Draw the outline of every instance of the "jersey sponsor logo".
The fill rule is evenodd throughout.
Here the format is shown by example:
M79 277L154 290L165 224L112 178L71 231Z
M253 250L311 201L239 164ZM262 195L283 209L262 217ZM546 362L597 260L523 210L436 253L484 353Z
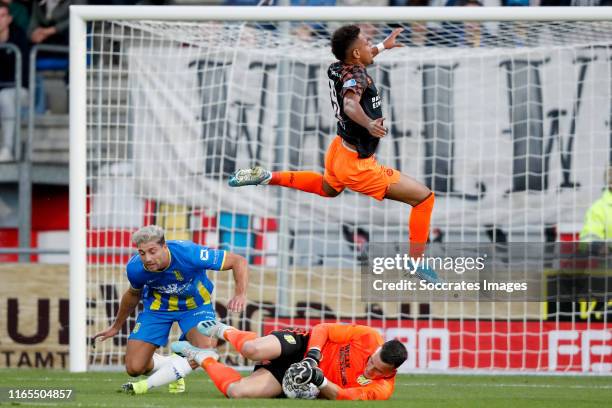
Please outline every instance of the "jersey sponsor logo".
M296 342L295 338L291 335L286 334L283 336L286 342L295 346Z
M350 369L350 344L348 344L340 348L339 353L339 360L341 379L342 386L346 386L348 382L346 373L348 367Z
M197 316L207 314L205 315L209 315L211 314L210 311L206 310L202 310L204 311L199 311L192 314L192 316ZM213 319L217 318L216 317L213 312L211 318Z
M334 70L330 70L329 72L330 76L337 77L335 78L340 78L341 76L340 72Z
M187 291L191 285L191 281L183 284L173 283L161 286L153 286L150 288L162 294L171 295L181 295Z
M369 379L362 374L363 375L358 376L356 381L359 385L364 386L371 383L373 381Z
M343 88L347 88L356 86L357 84L356 80L355 79L351 79L343 83Z
M200 254L200 259L204 261L207 261L209 257L209 251L206 249L201 249Z
M379 95L375 95L377 96L371 98L372 103L372 107L375 109L381 106L381 99Z
M183 281L184 279L180 271L176 270L172 271L174 272L175 276L178 281Z

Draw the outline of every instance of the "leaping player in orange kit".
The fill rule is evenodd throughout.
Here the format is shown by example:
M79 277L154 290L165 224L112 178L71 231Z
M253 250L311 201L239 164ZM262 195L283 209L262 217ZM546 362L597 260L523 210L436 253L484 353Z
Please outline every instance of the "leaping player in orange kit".
M410 244L410 256L415 259L422 256L428 240L431 214L434 206L434 193L419 181L392 168L379 164L375 155L380 140L386 136L388 129L384 124L381 96L366 68L373 63L376 56L385 50L403 46L395 42L402 29L397 29L375 47L356 24L339 27L333 34L331 41L332 52L337 60L329 66L327 73L330 81L331 102L337 121L337 136L333 138L326 153L324 174L310 171L270 171L261 167L239 169L230 176L228 183L232 188L253 185L276 185L299 190L330 198L338 196L347 188L378 200L389 199L406 203L412 207L409 222ZM432 282L439 282L438 274L431 268L422 265L415 267L414 273L420 278Z
M390 398L394 390L396 370L407 358L407 349L398 339L384 342L378 331L367 326L338 324L318 324L309 331L298 329L285 329L274 331L263 337L257 337L255 332L237 330L216 320L199 322L198 329L204 335L228 341L239 352L248 359L261 362L250 376L243 378L238 371L217 361L218 356L212 351L202 351L183 341L172 343L172 350L201 365L219 390L229 398L271 398L283 395L283 377L292 376L296 384L312 384L319 389L319 397L334 400L385 400Z

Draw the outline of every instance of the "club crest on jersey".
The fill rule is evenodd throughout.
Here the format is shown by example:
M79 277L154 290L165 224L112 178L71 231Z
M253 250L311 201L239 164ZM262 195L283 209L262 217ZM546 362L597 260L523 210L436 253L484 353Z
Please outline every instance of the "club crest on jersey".
M356 80L355 79L351 79L343 83L343 88L347 88L356 86L357 84Z
M184 279L180 271L176 270L172 271L174 272L176 279L176 280L181 281L185 280Z
M284 337L285 341L287 341L287 343L294 345L296 344L296 342L295 338L291 335L286 334L282 337Z
M362 386L364 386L371 383L372 381L373 380L366 378L362 373L357 379L358 384Z
M207 249L201 249L200 254L200 259L204 261L208 260L209 256L209 253Z

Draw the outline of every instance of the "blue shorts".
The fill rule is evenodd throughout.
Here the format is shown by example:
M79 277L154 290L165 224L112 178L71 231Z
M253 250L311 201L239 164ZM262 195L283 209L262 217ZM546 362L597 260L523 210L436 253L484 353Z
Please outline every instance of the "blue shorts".
M170 312L145 310L138 315L137 322L129 337L130 340L139 340L159 346L163 346L167 345L169 333L174 322L178 322L182 333L180 339L185 341L185 334L203 320L216 320L216 314L211 304L206 304L195 309L184 311L174 311Z

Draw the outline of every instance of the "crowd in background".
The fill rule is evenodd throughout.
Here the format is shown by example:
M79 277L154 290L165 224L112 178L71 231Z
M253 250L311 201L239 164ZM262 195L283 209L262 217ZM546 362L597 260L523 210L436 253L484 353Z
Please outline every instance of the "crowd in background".
M29 85L29 59L31 46L42 44L67 46L69 41L69 5L79 1L59 0L26 1L18 0L0 0L0 46L7 44L13 44L19 49L21 57L21 84L15 84L16 59L13 50L5 46L0 48L0 124L2 128L0 144L0 162L6 162L15 160L15 134L17 105L15 101L19 97L22 108L27 102Z
M69 42L69 5L74 4L107 5L179 5L216 4L246 6L258 5L261 0L223 0L217 1L173 0L0 0L0 128L0 162L14 161L14 143L16 107L16 97L21 98L21 104L25 105L28 97L29 79L28 71L30 50L32 46L39 44L67 46ZM458 6L471 7L494 6L595 6L612 4L612 0L366 0L289 0L292 6ZM479 46L492 35L478 24L465 23L465 27L442 27L441 35L437 35L432 39L424 35L419 41L418 30L426 31L425 26L415 23L410 26L410 37L405 39L415 45L438 45L447 41L449 45ZM294 33L304 38L314 36L330 36L323 25L302 25ZM20 50L22 58L21 84L15 84L15 57L13 52L3 44L12 43ZM62 58L67 58L63 53Z

